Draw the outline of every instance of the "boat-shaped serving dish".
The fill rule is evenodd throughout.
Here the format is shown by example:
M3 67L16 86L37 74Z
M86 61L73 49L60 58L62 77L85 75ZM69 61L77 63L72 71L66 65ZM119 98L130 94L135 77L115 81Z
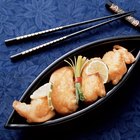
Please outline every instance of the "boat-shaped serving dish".
M115 92L125 83L129 76L133 71L133 70L138 62L140 57L140 36L128 36L124 37L118 37L108 38L92 42L85 45L79 47L69 52L58 59L42 71L29 86L24 93L20 100L22 102L24 102L29 103L30 99L30 95L38 88L42 85L49 81L50 75L57 69L62 67L63 66L67 65L67 63L63 60L70 58L72 58L79 55L85 56L89 58L98 57L102 57L105 53L106 52L112 50L114 45L118 44L126 48L135 56L136 60L134 63L129 65L127 73L126 73L118 84L114 86L112 84L106 85L106 92L107 92L106 96L99 99L93 103L87 106L83 106L81 107L75 112L69 115L61 117L56 117L48 121L41 123L30 124L26 122L26 120L20 116L13 110L6 123L5 124L5 128L30 128L35 127L50 126L65 123L83 115L86 115L86 113L94 109L98 109L97 106L102 105L108 99L112 99L108 97L110 97L114 94L118 92Z

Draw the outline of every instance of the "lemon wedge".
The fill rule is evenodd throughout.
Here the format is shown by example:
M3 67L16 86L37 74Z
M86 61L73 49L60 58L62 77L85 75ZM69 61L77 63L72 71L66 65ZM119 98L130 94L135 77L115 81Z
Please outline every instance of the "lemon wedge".
M103 83L107 83L108 79L108 73L109 71L107 65L103 62L101 58L94 58L90 60L88 65L87 66L85 71L87 75L91 75L96 73L100 73L99 74L103 81Z

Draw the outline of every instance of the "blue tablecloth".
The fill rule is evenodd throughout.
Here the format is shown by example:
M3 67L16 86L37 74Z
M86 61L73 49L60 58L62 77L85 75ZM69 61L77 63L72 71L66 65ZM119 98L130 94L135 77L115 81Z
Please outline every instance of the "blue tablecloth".
M12 110L12 103L14 99L19 99L30 84L40 72L55 60L64 54L81 45L100 39L116 36L139 35L140 31L136 30L132 26L128 25L120 20L83 34L77 37L55 46L48 49L47 50L36 55L31 56L16 62L11 62L10 56L14 54L30 48L37 45L47 42L83 28L78 27L74 29L65 30L37 40L17 44L7 47L4 42L4 40L17 36L27 34L46 29L91 19L112 14L106 9L104 0L21 0L0 0L0 140L5 140L32 139L44 137L44 139L61 139L84 140L98 139L115 140L136 140L140 139L140 63L138 63L137 67L124 86L108 102L104 104L103 111L98 111L97 114L90 112L87 116L79 118L78 120L73 123L69 123L59 128L42 129L36 130L9 130L4 128L4 125L8 118ZM140 20L140 0L114 0L119 6L127 11L132 10L136 10L135 16Z

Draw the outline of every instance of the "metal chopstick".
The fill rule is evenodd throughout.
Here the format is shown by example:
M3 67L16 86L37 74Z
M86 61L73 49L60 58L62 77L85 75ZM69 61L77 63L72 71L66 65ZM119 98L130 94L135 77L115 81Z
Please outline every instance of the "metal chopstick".
M103 22L96 25L94 25L90 27L84 29L70 34L54 40L47 43L42 44L38 46L36 46L32 48L21 52L11 56L12 57L10 57L12 61L14 61L26 56L30 55L34 53L36 53L46 48L47 47L57 44L67 39L69 39L75 36L90 30L93 29L97 28L104 25L117 20L125 17L130 15L133 11L129 12L128 12L120 16L110 20L106 21Z
M21 36L20 36L13 38L5 40L5 43L6 45L10 45L20 41L23 41L31 38L35 38L41 36L45 34L47 34L62 30L67 29L69 28L78 26L90 23L96 22L101 20L105 20L106 19L115 17L123 15L129 12L125 12L123 13L119 14L121 13L111 15L98 18L85 21L72 24L67 25L54 28L50 29L37 32Z

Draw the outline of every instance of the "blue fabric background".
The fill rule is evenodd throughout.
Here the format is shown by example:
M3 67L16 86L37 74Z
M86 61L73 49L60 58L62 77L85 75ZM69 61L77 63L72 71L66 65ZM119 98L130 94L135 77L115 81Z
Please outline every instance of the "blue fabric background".
M14 99L19 99L30 84L41 71L59 57L73 49L89 42L114 36L138 35L140 32L133 28L133 27L126 24L121 21L114 22L110 24L88 32L66 42L51 48L39 54L35 55L29 57L13 63L9 57L14 54L62 36L82 28L79 27L60 32L35 41L21 43L7 47L4 42L4 40L17 36L35 32L59 26L82 21L107 15L111 14L105 7L105 0L0 0L0 140L12 140L41 138L48 139L54 139L55 135L59 139L88 140L140 140L140 68L140 64L139 62L134 72L124 86L119 90L117 95L110 99L113 100L108 101L103 108L104 112L98 112L98 116L94 115L94 113L90 113L86 116L74 122L62 127L53 129L25 130L9 130L4 128L4 125L8 118L12 110L12 103ZM136 10L135 16L140 20L140 0L114 0L119 6L128 11L131 10Z

